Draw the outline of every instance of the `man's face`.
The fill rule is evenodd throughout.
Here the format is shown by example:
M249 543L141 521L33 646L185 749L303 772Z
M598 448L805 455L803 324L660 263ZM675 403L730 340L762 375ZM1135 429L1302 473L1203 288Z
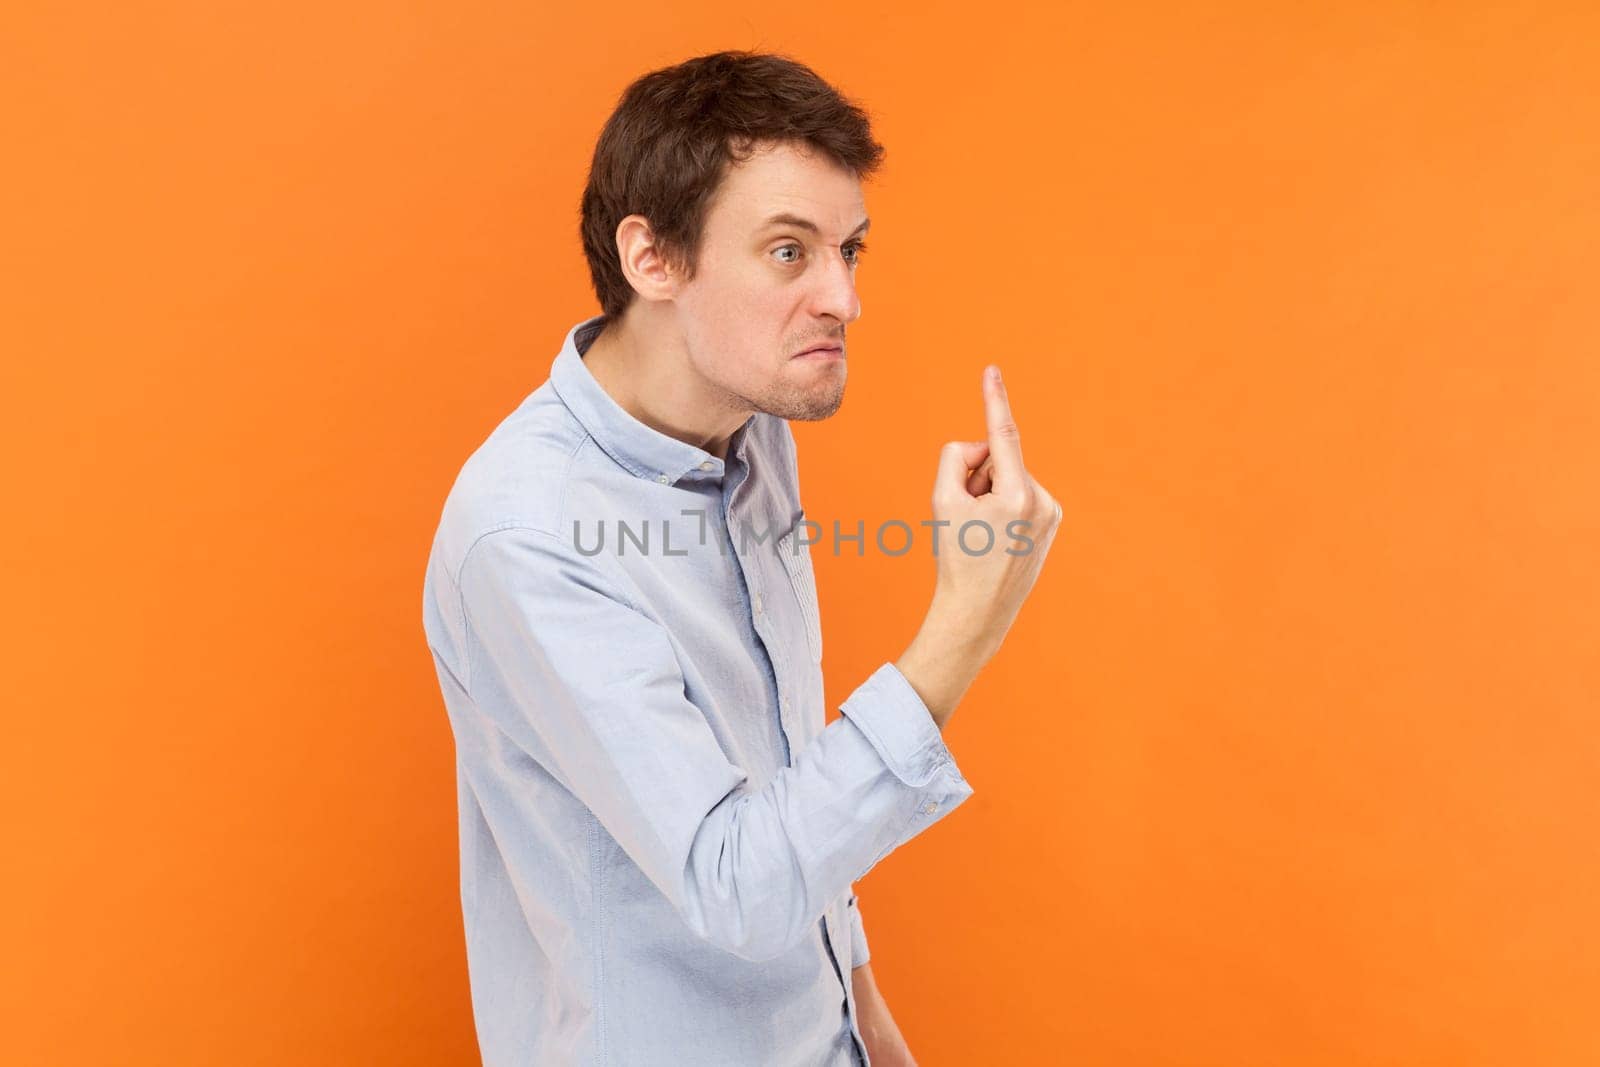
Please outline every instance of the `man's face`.
M770 143L745 163L728 171L709 209L695 278L683 287L674 301L692 365L705 379L746 406L787 419L818 420L832 415L841 404L846 380L845 327L861 315L855 285L855 261L867 219L859 180L807 146ZM796 355L818 343L837 345L840 351L823 357ZM787 221L769 221L780 214L792 217Z

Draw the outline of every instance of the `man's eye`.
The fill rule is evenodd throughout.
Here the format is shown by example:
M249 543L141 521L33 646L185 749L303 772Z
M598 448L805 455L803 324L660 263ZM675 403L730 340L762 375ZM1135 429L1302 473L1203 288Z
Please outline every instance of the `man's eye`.
M866 251L867 247L865 241L859 241L843 246L842 250L846 255L847 262L854 265ZM798 253L801 249L800 245L791 243L780 247L774 250L775 253L781 253L792 249ZM796 259L786 259L784 263L795 263Z

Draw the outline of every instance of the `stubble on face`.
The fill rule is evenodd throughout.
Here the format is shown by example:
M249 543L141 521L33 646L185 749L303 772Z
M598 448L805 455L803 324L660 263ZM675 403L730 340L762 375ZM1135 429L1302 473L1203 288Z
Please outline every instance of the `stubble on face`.
M803 421L819 421L832 417L842 404L847 376L847 361L842 359L813 363L803 360L791 360L784 373L775 377L761 394L750 401L757 409L788 420ZM795 379L809 379L803 384Z

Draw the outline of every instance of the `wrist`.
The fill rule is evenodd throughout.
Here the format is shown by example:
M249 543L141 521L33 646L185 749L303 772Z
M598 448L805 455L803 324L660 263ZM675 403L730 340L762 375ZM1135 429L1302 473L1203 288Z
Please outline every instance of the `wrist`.
M949 616L936 616L932 611L909 646L896 662L897 668L916 692L941 730L987 659L986 654L960 623L952 625Z
M918 638L936 646L939 655L955 657L975 674L998 651L989 635L990 629L982 624L980 614L941 587L937 586L918 632Z

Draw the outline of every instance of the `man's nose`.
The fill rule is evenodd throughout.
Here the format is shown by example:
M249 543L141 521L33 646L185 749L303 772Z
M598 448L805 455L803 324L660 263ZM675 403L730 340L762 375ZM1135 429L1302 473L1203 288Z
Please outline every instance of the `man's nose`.
M830 315L845 324L855 321L861 315L861 308L854 281L854 271L841 252L836 251L834 255L828 257L821 269L814 300L814 313L819 316Z

